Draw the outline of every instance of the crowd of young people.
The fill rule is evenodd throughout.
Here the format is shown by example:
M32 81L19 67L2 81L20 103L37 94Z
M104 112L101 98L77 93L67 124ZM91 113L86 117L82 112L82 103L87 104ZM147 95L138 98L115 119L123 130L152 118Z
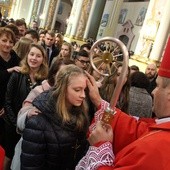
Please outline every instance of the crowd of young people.
M169 70L170 66L163 60L168 60L170 48L170 39L157 77L157 68L152 64L147 66L145 75L140 72L139 68L132 75L130 66L126 73L127 75L120 95L116 107L116 112L115 117L111 125L105 124L101 119L115 88L119 78L122 67L122 62L116 62L112 70L114 74L108 77L104 77L96 73L90 64L90 44L83 45L78 49L74 49L71 43L65 42L62 35L49 30L40 30L37 26L33 31L29 31L24 20L20 19L12 23L18 30L18 35L14 34L13 30L5 26L0 28L0 87L1 91L0 96L0 128L1 132L0 137L0 155L1 153L0 166L7 170L49 169L72 170L81 170L85 169L94 170L98 169L103 170L109 170L118 168L123 169L129 168L130 169L149 169L150 165L145 160L157 161L157 169L165 169L169 167L168 159L160 160L158 160L150 156L157 153L159 159L161 158L162 153L159 148L157 152L152 152L156 145L151 146L152 136L155 141L159 143L159 141L155 135L161 135L164 140L164 146L158 146L165 150L169 139L168 134L164 134L165 130L169 128L168 117L169 107ZM139 96L144 92L140 89L132 94L132 90L144 87L137 82L142 79L144 82L145 93L149 96L150 105ZM147 142L148 149L139 149ZM132 160L137 157L141 161L136 163ZM158 120L152 119L153 113L157 116ZM144 113L149 106L149 114ZM150 89L156 88L151 95ZM160 105L164 100L164 108ZM151 82L156 80L156 84L151 84ZM157 100L159 96L163 101ZM105 67L99 69L105 71ZM152 111L152 101L154 105ZM19 151L15 148L16 144ZM139 116L135 119L133 116ZM137 105L142 107L136 108ZM100 79L100 86L98 82Z

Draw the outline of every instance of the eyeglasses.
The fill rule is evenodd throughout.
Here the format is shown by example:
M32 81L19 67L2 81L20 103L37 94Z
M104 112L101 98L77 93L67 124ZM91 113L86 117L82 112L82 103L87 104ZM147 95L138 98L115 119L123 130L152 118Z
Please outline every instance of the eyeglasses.
M87 65L91 63L88 61L78 59L76 59L84 65L87 64Z

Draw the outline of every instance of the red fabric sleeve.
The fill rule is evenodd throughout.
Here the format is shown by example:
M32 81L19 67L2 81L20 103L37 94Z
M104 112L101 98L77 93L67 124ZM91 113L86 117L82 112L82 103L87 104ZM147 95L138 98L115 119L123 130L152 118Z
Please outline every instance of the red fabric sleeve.
M117 113L114 115L114 119L112 123L112 126L114 134L113 147L113 151L115 155L126 146L128 145L137 139L143 134L148 132L148 127L152 124L145 121L143 121L137 120L133 117L126 114L121 111L122 110L116 109Z
M0 170L3 170L3 166L4 162L5 153L4 149L0 146Z
M96 170L113 170L113 167L105 166L101 166L103 167L100 167Z

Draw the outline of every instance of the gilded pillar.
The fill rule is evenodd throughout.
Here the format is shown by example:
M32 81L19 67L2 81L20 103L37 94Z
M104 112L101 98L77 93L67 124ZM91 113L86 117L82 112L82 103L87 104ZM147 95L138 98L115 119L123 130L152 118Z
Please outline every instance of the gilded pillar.
M85 30L83 38L85 42L88 38L91 38L96 39L97 34L99 26L100 26L100 22L103 12L105 6L106 0L93 0L92 3L88 19Z
M82 6L83 2L83 0L74 0L73 6L71 12L70 17L69 15L68 23L67 27L66 34L65 36L69 38L74 38L75 36L79 21L81 13Z
M46 24L45 29L50 30L51 28L52 23L55 11L57 3L57 0L50 0L48 13L47 16Z
M75 16L76 13L76 9L78 0L74 0L74 1L70 15L67 22L67 27L65 35L65 37L69 37L70 34L71 36L71 32L73 24L73 18L74 20L74 24L76 22L75 18L76 14ZM79 2L80 4L80 1Z
M88 34L90 27L91 23L93 19L95 8L96 8L97 0L93 0L91 7L91 8L88 20L86 25L86 29L85 30L83 39L87 39L88 38Z
M56 6L55 10L54 15L51 26L51 30L54 30L55 24L57 19L58 9L59 11L59 6L61 2L61 0L58 0Z
M34 4L32 12L32 13L31 17L32 16L31 20L38 20L38 18L37 14L40 1L41 0L34 0Z
M83 0L83 2L81 10L81 14L80 19L78 23L77 31L76 32L75 39L82 40L83 40L83 38L87 22L89 15L90 10L91 8L92 0Z
M47 20L50 3L50 0L45 0L42 13L40 16L40 26L41 28L45 28Z

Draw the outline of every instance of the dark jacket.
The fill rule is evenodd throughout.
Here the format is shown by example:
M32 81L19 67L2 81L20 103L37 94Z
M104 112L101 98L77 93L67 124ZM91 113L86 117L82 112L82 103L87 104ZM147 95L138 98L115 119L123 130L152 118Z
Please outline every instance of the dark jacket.
M51 56L49 56L48 60L49 68L51 65L51 61L52 63L53 58L57 57L60 51L59 50L57 47L56 48L54 44L52 47L52 51ZM42 45L46 51L47 47L44 42Z
M0 55L0 107L3 107L5 100L5 94L7 86L7 84L9 80L11 73L10 73L6 70L15 66L18 66L19 64L20 59L19 58L16 53L12 50L10 54L11 56L10 60L7 63Z
M156 87L157 86L156 82L157 76L155 76L155 78L151 81L150 82L150 83L147 89L147 92L153 97L151 94L152 92Z
M32 88L30 79L29 75L24 74L17 72L13 72L9 80L7 87L6 95L5 99L5 104L4 109L5 107L5 113L4 118L7 123L16 126L16 123L17 115L22 106L22 104L25 99L29 93ZM41 83L39 82L35 85L39 85Z
M63 124L55 112L55 101L51 98L50 92L44 92L41 94L33 101L33 105L37 107L42 113L38 114L37 116L33 116L27 121L26 126L23 133L23 138L21 160L21 169L24 170L74 170L76 165L80 159L84 156L88 147L88 143L86 139L86 132L79 132L73 127L75 127L74 123L70 122L67 124Z
M0 20L0 27L4 27L8 24L2 20Z

